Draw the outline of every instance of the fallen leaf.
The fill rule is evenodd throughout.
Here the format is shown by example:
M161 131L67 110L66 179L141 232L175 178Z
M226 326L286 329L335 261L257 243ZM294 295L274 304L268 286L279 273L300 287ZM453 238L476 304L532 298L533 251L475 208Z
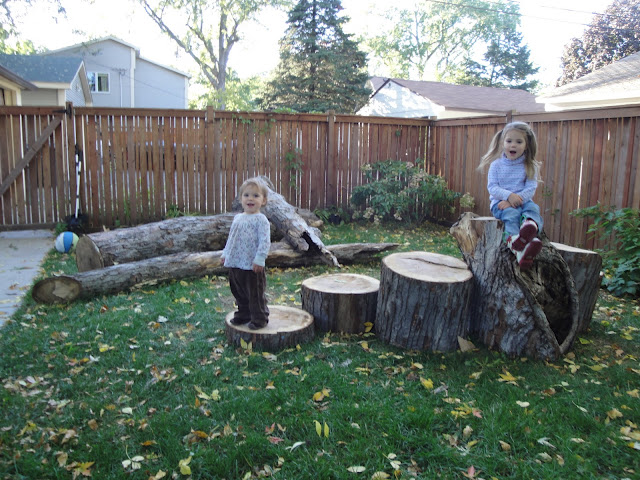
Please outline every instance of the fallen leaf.
M477 348L475 346L472 342L465 339L459 336L458 337L458 342L461 352L465 352L471 351Z
M503 451L507 452L511 451L511 445L508 443L503 441L499 441L501 448Z
M529 402L517 401L516 402L520 407L525 408L529 407L530 405L530 403Z
M553 449L556 449L556 447L547 440L549 440L548 437L544 437L539 439L538 438L537 442L542 445L546 446Z
M348 467L347 470L348 471L352 473L361 473L367 470L366 469L364 466L351 466L353 467Z
M297 448L303 445L305 445L306 442L300 441L299 442L295 442L292 446L288 447L285 447L285 450L289 450L292 451Z
M372 475L371 480L384 480L390 478L390 475L384 472L380 471L379 471L377 472L376 472Z
M192 457L190 456L186 459L182 459L179 461L179 465L180 473L183 475L191 475L191 470L189 466L190 461L191 463Z
M420 381L423 387L429 390L432 390L434 387L433 381L430 379L425 379L421 377L420 376Z

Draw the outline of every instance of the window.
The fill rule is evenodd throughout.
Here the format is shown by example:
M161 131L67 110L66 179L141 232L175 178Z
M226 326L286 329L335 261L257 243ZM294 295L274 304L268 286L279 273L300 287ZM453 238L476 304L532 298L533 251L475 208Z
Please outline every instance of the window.
M91 92L109 93L109 73L88 72L87 77Z

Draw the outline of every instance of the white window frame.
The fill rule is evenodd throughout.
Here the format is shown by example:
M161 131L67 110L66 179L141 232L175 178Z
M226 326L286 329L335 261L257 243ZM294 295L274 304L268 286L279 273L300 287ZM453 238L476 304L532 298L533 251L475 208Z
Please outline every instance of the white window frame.
M102 72L87 72L87 78L89 85L91 93L110 93L110 74ZM106 77L106 89L98 89L99 86L104 83ZM103 79L103 81L100 80Z

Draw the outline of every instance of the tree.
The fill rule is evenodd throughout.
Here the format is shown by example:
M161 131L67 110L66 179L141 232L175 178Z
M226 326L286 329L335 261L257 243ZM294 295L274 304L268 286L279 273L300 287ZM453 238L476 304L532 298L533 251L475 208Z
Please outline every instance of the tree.
M474 46L482 41L488 42L504 31L514 30L519 22L519 8L517 4L504 1L468 0L463 3L433 2L417 2L412 10L392 8L386 12L386 19L391 27L378 35L367 38L366 42L372 56L372 60L387 68L391 76L423 79L432 70L437 78L441 78L457 70L463 58L468 57Z
M529 59L530 52L527 46L521 45L522 35L516 31L506 31L497 39L491 41L484 56L484 63L480 63L468 58L462 65L461 69L449 78L455 83L491 87L521 89L531 91L537 87L539 81L535 80L527 81L527 77L538 72L539 68L534 68L532 63Z
M242 81L233 69L228 69L224 91L211 89L208 80L200 73L195 79L195 84L202 86L202 92L189 102L189 108L202 109L209 105L219 105L224 104L227 110L240 111L254 111L259 110L259 99L260 93L264 88L265 81L260 77L254 76Z
M241 39L240 26L255 19L260 11L269 6L275 7L286 4L288 0L138 0L152 20L198 65L202 76L213 90L223 92L226 86L228 67L231 50ZM217 108L225 109L224 97L219 94Z
M37 52L31 40L20 40L18 31L16 25L14 11L17 2L11 2L7 0L0 0L0 52L11 54L31 54ZM59 0L45 0L38 3L49 3L56 7L58 15L65 15L66 13ZM37 2L33 0L25 0L23 7L27 10L35 7Z
M263 102L265 108L289 108L299 112L322 112L333 110L344 113L352 113L365 103L369 93L365 86L368 76L366 68L366 55L358 47L351 35L344 33L342 26L348 21L348 17L339 17L339 12L342 8L340 0L299 0L297 4L289 13L285 35L280 42L280 60L273 77L268 83Z
M561 77L557 80L557 86L563 85L636 52L640 51L640 0L614 0L603 14L596 15L581 38L573 38L569 44L565 46L561 62L563 70Z

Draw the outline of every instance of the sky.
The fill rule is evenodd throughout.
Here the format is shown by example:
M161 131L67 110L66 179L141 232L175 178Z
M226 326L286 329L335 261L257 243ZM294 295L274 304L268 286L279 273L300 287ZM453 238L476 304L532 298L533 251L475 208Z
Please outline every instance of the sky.
M159 29L134 0L95 1L92 5L85 0L60 0L67 11L66 18L56 18L55 9L35 3L38 7L18 16L18 26L23 38L32 40L36 46L44 46L51 50L80 43L89 37L96 38L113 35L139 48L142 56L156 62L188 72L195 66ZM574 37L579 37L593 18L594 13L603 13L610 0L514 0L520 4L521 18L521 30L524 40L531 52L530 60L541 69L535 77L544 85L552 85L561 73L560 60L564 46ZM269 11L262 15L259 24L246 25L243 34L244 39L232 49L229 65L244 79L252 75L265 75L278 64L278 43L286 27L286 13ZM379 6L389 5L388 0L342 0L344 11L352 20L344 30L354 34L375 31L379 23ZM415 0L394 0L393 4L398 7L410 6ZM386 72L370 72L370 74L384 76Z

